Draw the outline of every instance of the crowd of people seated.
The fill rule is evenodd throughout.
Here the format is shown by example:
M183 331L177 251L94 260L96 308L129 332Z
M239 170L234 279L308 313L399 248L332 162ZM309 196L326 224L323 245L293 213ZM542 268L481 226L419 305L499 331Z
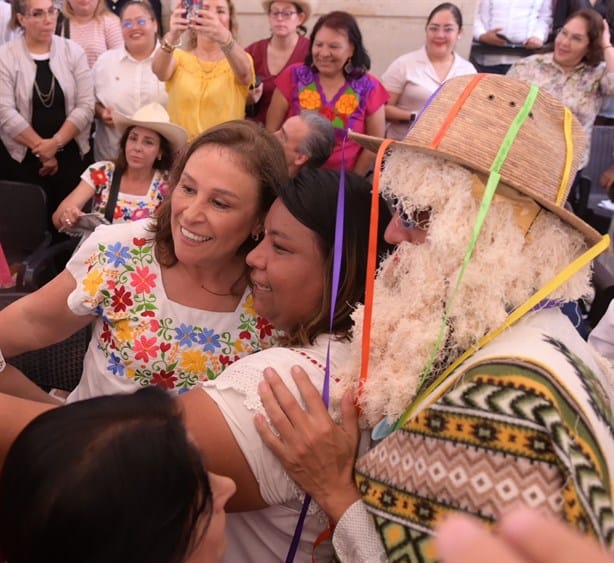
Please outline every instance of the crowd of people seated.
M368 40L353 13L325 10L313 1L262 0L271 35L246 47L240 45L234 0L175 1L163 35L160 6L145 0L63 0L14 0L0 50L0 179L40 184L47 194L49 227L59 240L66 234L82 237L62 272L46 284L0 310L0 562L115 561L177 563L338 560L344 563L399 561L435 563L614 561L614 408L614 303L588 338L569 322L564 306L592 299L591 260L612 249L610 240L573 213L566 201L588 160L592 126L614 92L614 49L610 32L614 1L477 0L473 23L475 52L466 60L456 51L467 17L454 2L439 3L425 17L424 46L393 59L381 77L372 74ZM61 342L87 326L92 330L79 383L64 397L36 385L11 364L11 358ZM614 174L607 169L599 181L611 190Z

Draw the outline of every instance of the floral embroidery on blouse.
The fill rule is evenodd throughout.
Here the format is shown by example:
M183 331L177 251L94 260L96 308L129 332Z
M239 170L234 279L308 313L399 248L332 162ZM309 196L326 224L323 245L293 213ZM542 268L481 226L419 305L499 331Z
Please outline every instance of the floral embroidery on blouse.
M160 203L168 193L168 172L155 170L153 178L146 195L139 196L119 192L113 216L113 222L127 222L147 218L153 215ZM107 161L101 161L93 164L82 174L81 178L95 189L93 211L102 215L105 213L111 187L115 166L113 162Z
M296 76L298 96L297 101L300 108L306 110L317 111L329 120L338 134L347 129L352 128L355 123L364 117L368 96L373 87L373 83L367 74L356 78L349 78L331 101L326 100L319 81L319 75L307 66L303 65L296 68Z
M172 317L159 315L160 300L166 298L161 287L160 272L154 256L153 241L147 238L134 237L129 246L120 241L109 244L99 242L96 249L87 260L87 273L81 283L86 303L102 320L102 329L98 342L98 349L107 359L107 371L115 376L128 378L142 386L157 385L176 393L184 393L200 381L214 379L230 364L242 357L272 344L275 330L268 321L256 315L251 294L244 300L237 311L227 315L237 319L235 329L218 331L212 326L177 321ZM202 319L207 320L207 312L203 312Z

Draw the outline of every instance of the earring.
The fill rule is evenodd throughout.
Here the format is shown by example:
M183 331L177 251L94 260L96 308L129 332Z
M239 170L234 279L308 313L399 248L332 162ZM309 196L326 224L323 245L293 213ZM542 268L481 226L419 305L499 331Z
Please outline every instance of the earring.
M254 242L259 242L262 234L261 232L256 232L258 233L253 233L252 232L251 237Z
M344 67L343 68L345 74L347 75L351 75L354 71L354 66L353 68L351 57L349 57Z
M157 161L161 161L162 159L162 155L160 155L157 157Z

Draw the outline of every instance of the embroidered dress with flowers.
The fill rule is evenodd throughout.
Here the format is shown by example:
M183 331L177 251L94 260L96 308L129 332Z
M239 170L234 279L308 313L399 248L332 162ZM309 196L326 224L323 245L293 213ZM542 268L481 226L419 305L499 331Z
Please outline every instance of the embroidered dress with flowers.
M138 220L151 217L168 192L168 176L166 172L154 169L154 174L147 193L143 195L126 194L119 191L113 215L113 222L118 223ZM81 175L81 179L91 186L95 192L93 204L93 211L104 216L111 187L115 166L113 162L107 161L99 161L88 167Z
M274 331L269 322L254 313L249 287L234 312L203 311L171 301L166 295L161 276L161 269L154 252L153 234L147 230L150 219L98 228L82 245L68 263L67 268L76 280L76 288L69 296L68 305L75 314L96 316L92 339L84 360L83 375L79 384L69 397L69 402L95 396L121 392L130 392L141 386L158 385L174 394L183 393L202 381L214 379L230 364L244 356L270 346L273 342Z
M387 102L389 95L380 82L372 75L368 73L358 77L350 77L331 99L327 99L320 85L319 74L310 67L302 64L291 66L280 74L276 81L276 86L289 103L288 117L299 114L303 110L317 111L331 122L335 131L335 146L332 154L323 167L340 171L342 155L342 142L348 129L360 133L365 132L367 118ZM345 151L346 169L352 170L362 149L356 142L347 141Z

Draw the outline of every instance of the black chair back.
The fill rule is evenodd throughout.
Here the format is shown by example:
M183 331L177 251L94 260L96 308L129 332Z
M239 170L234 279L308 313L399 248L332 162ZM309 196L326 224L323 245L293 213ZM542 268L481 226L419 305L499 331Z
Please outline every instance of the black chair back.
M44 191L40 186L28 183L0 180L0 240L9 264L24 262L31 255L50 245L51 241L51 234L48 227L46 195Z

